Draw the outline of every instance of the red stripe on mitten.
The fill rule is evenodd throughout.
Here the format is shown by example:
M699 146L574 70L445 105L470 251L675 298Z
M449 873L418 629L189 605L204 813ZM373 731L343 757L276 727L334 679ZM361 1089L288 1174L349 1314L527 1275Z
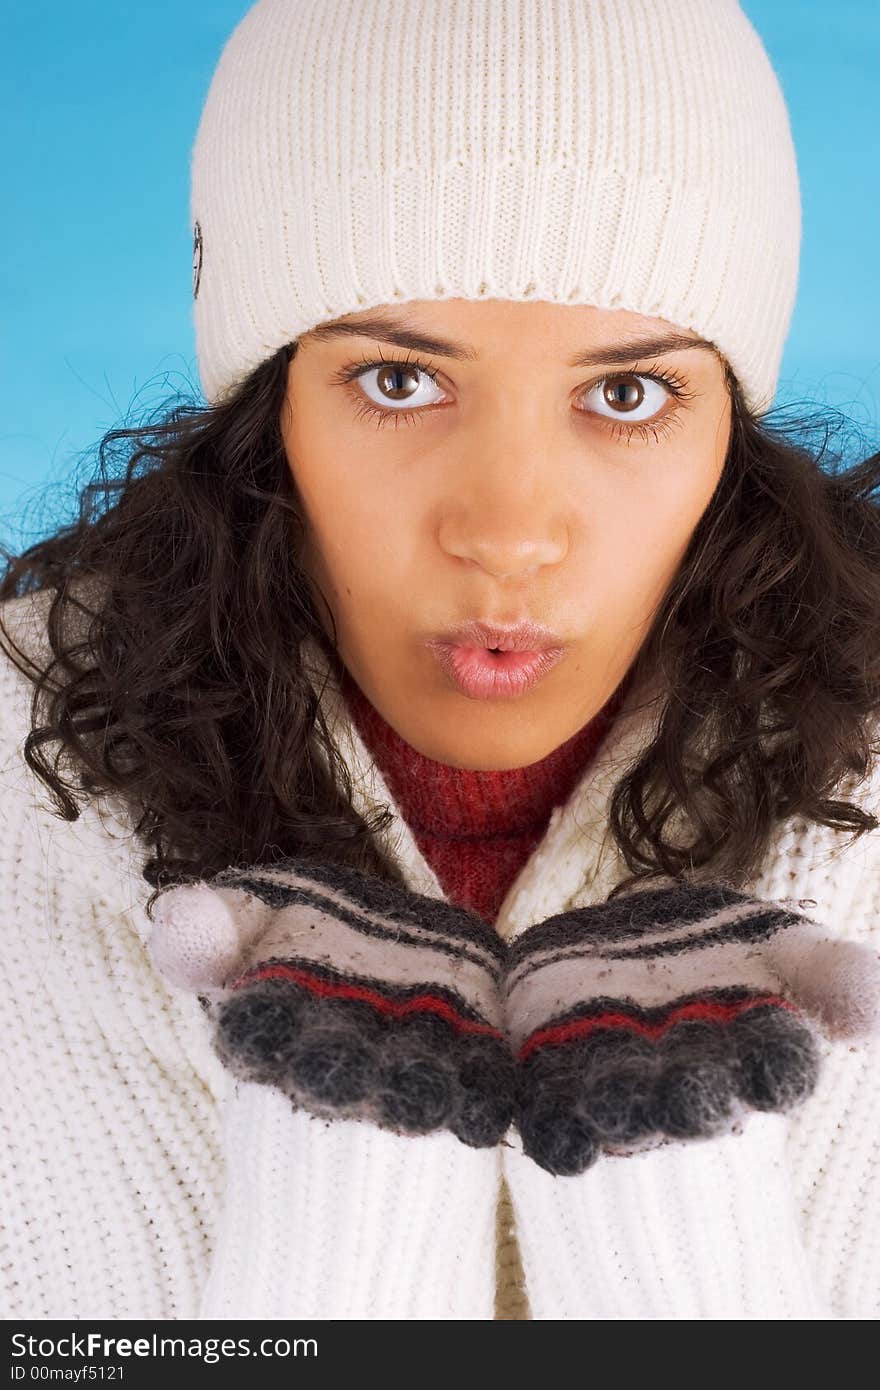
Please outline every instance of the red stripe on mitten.
M700 1140L737 1129L750 1111L786 1111L804 1101L815 1088L820 1066L819 1031L831 1037L860 1036L880 1029L880 957L867 946L834 938L828 929L780 904L751 898L724 884L691 885L667 879L635 887L605 903L558 914L526 930L509 948L503 985L507 1028L517 1061L515 1115L526 1155L554 1174L575 1174L590 1166L602 1152L625 1156L667 1142Z
M363 1119L401 1134L423 1134L445 1128L472 1147L494 1146L510 1126L513 1104L513 1059L503 1027L500 978L506 947L491 927L475 913L342 866L288 859L281 864L227 870L210 881L168 888L157 899L150 954L158 970L175 985L200 991L214 1023L213 1046L219 1058L238 1078L279 1088L295 1106L320 1116Z

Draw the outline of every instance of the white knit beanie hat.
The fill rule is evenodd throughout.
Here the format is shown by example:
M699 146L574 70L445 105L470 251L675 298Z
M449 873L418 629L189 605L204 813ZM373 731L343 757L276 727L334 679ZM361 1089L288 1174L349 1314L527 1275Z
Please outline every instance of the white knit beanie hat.
M204 106L192 154L193 289L197 355L204 396L215 405L269 356L321 322L377 305L414 299L491 298L582 304L661 317L710 339L728 360L755 415L771 406L796 292L802 228L797 166L784 97L761 40L735 0L373 0L260 0L242 18L223 48Z

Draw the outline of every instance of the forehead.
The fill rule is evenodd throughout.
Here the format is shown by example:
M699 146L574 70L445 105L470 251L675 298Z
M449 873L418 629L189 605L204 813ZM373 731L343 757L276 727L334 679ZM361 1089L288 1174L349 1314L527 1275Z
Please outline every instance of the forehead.
M326 321L310 331L318 332L323 328L386 319L390 322L409 321L442 330L451 326L477 334L514 328L520 332L553 331L579 335L657 333L675 328L682 332L694 332L685 325L675 324L666 319L648 316L625 309L605 309L590 305L562 304L545 300L524 301L486 298L448 298L444 299L416 299L377 304Z
M414 300L392 305L381 304L319 324L300 338L301 344L331 342L363 336L462 361L476 361L505 355L513 344L524 344L568 362L573 368L597 362L632 360L634 355L653 355L696 347L718 354L716 347L689 327L625 310L610 310L581 305L562 305L545 301L478 300L450 299L446 300Z

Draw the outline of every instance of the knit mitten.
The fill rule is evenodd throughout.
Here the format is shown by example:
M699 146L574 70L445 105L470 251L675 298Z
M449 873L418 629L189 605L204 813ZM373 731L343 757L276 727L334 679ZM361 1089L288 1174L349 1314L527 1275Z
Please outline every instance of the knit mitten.
M880 955L863 944L834 938L832 931L780 903L757 900L719 882L696 887L666 877L635 887L602 904L563 912L531 927L509 945L504 977L505 1017L517 1065L515 1121L527 1156L553 1174L579 1174L603 1152L622 1156L674 1141L692 1141L740 1130L749 1111L786 1111L804 1101L815 1088L820 1066L819 1031L831 1038L863 1036L880 1030Z
M490 926L475 913L342 866L290 859L271 866L229 869L207 881L166 888L157 898L149 951L155 967L174 985L196 991L214 1023L212 1045L220 1060L239 1078L278 1088L299 1108L318 1116L358 1118L407 1136L448 1128L462 1143L475 1147L495 1146L512 1122L513 1060L502 1026L500 973L506 947Z

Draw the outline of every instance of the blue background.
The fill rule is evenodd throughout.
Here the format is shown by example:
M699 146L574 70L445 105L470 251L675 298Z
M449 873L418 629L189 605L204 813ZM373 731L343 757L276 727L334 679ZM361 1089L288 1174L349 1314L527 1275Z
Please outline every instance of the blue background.
M191 317L192 240L188 214L190 149L213 71L226 38L249 6L249 0L158 0L133 8L104 0L7 8L0 66L0 104L4 134L6 213L0 229L0 408L0 542L21 549L75 514L75 468L91 476L92 460L79 461L109 427L137 421L178 390L200 392ZM776 396L777 404L838 407L855 423L857 453L876 449L880 408L880 276L877 268L880 228L876 146L880 117L880 8L873 0L745 0L744 8L764 41L789 106L801 180L804 226L799 292Z

